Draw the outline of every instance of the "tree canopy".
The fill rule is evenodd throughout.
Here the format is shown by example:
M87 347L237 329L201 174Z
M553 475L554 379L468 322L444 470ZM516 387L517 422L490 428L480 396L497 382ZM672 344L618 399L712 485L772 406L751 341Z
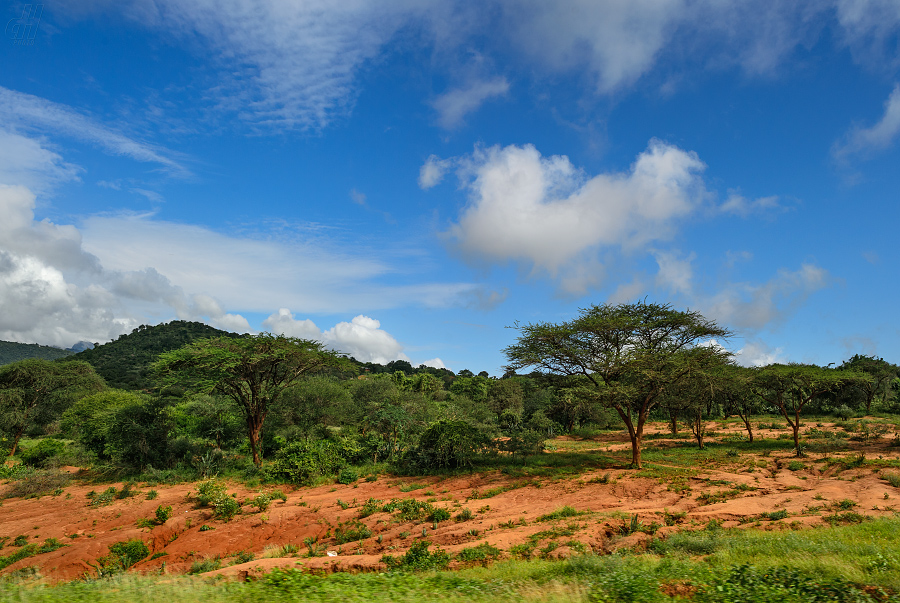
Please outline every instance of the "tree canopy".
M27 429L45 425L57 419L78 394L86 395L101 390L105 387L103 379L86 362L56 362L40 359L28 359L0 367L0 430L12 440L10 456L14 455L20 439Z
M731 355L712 340L728 338L732 333L694 311L679 311L666 304L639 302L630 304L596 305L581 310L577 318L563 323L537 323L514 326L522 333L517 342L505 349L511 371L533 366L545 374L579 378L592 384L598 402L615 409L626 424L632 444L632 465L641 467L641 442L645 421L663 392L694 372L722 362Z
M239 408L244 418L254 462L257 466L261 465L259 438L265 419L273 405L277 403L285 389L303 377L328 367L341 365L344 359L315 341L264 333L254 336L242 338L221 337L199 340L177 350L161 354L152 367L163 386L178 386L204 393L218 393L232 400Z

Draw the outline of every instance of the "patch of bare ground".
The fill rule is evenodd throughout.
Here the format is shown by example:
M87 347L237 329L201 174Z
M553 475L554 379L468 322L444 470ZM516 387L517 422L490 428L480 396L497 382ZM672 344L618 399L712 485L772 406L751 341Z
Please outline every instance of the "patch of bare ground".
M649 429L656 439L647 441L647 450L682 451L678 456L657 455L641 472L626 467L629 451L614 452L623 446L621 434L611 434L589 441L558 437L553 443L561 453L578 444L581 452L595 450L622 460L619 468L585 471L574 476L514 478L495 471L462 476L401 478L390 476L348 485L331 484L309 488L284 488L288 501L275 500L265 513L246 505L232 521L213 519L211 509L196 506L195 485L153 486L159 496L149 500L150 486L139 486L137 495L92 507L87 493L123 484L68 485L61 494L29 499L7 498L0 508L0 536L10 537L0 555L16 551L9 543L20 534L36 544L53 537L67 545L55 551L21 560L5 568L4 573L33 565L50 581L70 580L97 573L94 564L117 542L140 538L153 555L133 567L138 572L187 572L196 561L219 559L223 567L209 574L245 577L285 566L327 571L367 571L383 569L382 555L401 555L416 541L424 538L452 553L487 542L507 555L562 557L584 551L607 552L624 547L641 550L654 538L682 529L699 529L713 519L728 528L796 529L823 524L823 517L847 510L874 517L893 513L900 500L900 492L880 476L885 465L900 464L900 451L881 439L828 456L816 453L797 460L788 449L723 453L729 439L742 432L742 425L709 424L709 442L720 453L690 462L692 439L668 438L663 423ZM360 508L368 499L387 500L413 498L447 510L455 517L468 508L472 517L459 521L398 521L396 513L379 511L360 519ZM361 541L336 544L335 529L358 521L372 532ZM141 520L153 518L158 506L172 506L172 515L162 526L138 527ZM255 497L260 490L231 482L228 489L240 502ZM785 431L758 430L757 439L775 439ZM553 519L542 517L565 507L579 512ZM254 554L255 560L236 564L240 552ZM425 485L409 492L400 491L404 482ZM487 498L472 498L474 493L494 494ZM869 461L853 463L862 452ZM685 585L672 584L673 593Z

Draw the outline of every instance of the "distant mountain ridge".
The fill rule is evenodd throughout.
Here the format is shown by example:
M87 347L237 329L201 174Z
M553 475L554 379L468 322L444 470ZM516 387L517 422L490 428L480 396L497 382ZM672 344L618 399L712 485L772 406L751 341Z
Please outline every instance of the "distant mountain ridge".
M150 376L150 366L161 353L178 349L198 339L223 336L232 337L244 337L242 335L221 330L199 322L173 321L153 326L141 325L128 334L121 335L115 340L75 354L69 358L85 361L92 365L111 387L135 390L148 389L152 387Z
M4 341L0 341L0 365L3 365L22 360L33 358L38 358L48 360L55 360L76 354L73 350L70 350L36 344L30 344Z

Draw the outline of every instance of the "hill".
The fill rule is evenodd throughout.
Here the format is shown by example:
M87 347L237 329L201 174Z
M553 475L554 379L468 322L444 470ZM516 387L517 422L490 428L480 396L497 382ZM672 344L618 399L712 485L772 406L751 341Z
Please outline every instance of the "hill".
M199 322L173 321L153 326L143 325L111 342L74 354L71 358L83 360L91 364L110 386L123 389L149 389L152 385L149 379L149 366L161 353L177 349L198 339L223 336L241 337L241 335L221 330Z
M33 358L37 358L49 360L54 360L72 355L76 352L69 350L36 344L28 344L4 341L0 341L0 365L3 365L22 360Z

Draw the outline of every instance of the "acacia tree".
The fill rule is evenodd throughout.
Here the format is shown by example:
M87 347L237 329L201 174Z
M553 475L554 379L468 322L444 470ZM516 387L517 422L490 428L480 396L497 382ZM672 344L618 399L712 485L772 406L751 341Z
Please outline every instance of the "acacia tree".
M800 416L805 406L818 397L846 386L861 383L868 379L866 375L850 371L824 368L814 365L792 363L787 365L775 364L758 369L752 381L752 390L766 402L777 408L792 430L796 456L802 456L799 439Z
M760 397L753 392L750 386L754 373L752 369L730 364L724 367L720 375L719 386L717 393L717 398L720 402L726 416L734 414L741 419L747 431L750 443L754 442L754 435L751 420L752 416L760 413Z
M61 414L79 395L86 395L105 389L105 382L94 370L91 365L83 361L58 362L32 358L0 367L0 429L12 438L10 457L15 454L19 440L28 428L46 425L57 419Z
M581 310L578 318L562 323L537 323L514 327L522 333L516 344L506 347L505 352L510 362L508 370L534 367L546 374L576 377L591 384L600 403L616 410L627 427L632 447L632 466L640 468L643 430L650 411L658 402L662 393L694 372L719 362L730 354L717 345L706 345L713 339L728 338L732 333L696 312L675 310L668 304L639 302L634 304L596 305Z
M242 413L255 465L261 466L260 435L267 414L278 401L284 390L305 376L330 366L340 366L345 363L343 358L314 341L265 333L254 336L238 338L222 337L198 340L177 350L161 354L152 366L161 384L168 386L181 386L198 392L222 394L232 400Z
M865 373L870 378L863 380L856 380L853 385L862 391L865 397L866 414L870 413L872 403L879 392L883 404L886 400L889 385L898 375L899 367L877 357L856 354L850 359L842 363L838 369Z

